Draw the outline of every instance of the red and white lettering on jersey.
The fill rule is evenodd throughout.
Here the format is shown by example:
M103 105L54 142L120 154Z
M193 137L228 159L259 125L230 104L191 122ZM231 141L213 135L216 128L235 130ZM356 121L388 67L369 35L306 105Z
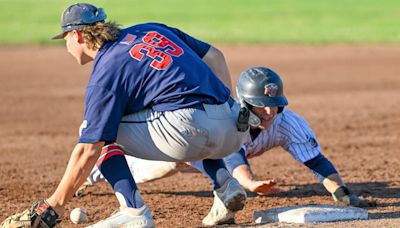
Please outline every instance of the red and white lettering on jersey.
M141 44L137 44L133 47L131 48L130 53L131 57L139 61L141 61L145 54L148 57L152 58L153 60L150 65L152 67L158 70L162 70L167 68L171 63L173 61L170 55L167 54L152 47L142 43Z
M173 56L178 57L184 53L184 51L177 45L176 44L160 34L156 32L150 32L145 35L142 40L146 43L159 48L164 48L166 53L167 53Z
M179 57L184 53L183 49L170 40L164 36L157 32L152 31L147 33L142 39L143 43L136 44L129 50L131 57L140 62L145 56L150 58L154 60L150 64L151 67L158 70L165 70L173 61L171 56L175 57Z

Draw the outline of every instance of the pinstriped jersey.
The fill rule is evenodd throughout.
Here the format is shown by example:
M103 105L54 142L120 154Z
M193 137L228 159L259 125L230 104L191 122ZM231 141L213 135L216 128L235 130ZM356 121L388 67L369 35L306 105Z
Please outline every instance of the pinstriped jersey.
M283 148L291 154L293 158L302 163L303 163L315 157L321 152L321 149L312 130L306 120L297 114L285 108L284 111L276 116L273 122L269 128L262 131L255 137L253 139L249 136L243 147L245 149L247 157L253 157L273 148L279 146Z

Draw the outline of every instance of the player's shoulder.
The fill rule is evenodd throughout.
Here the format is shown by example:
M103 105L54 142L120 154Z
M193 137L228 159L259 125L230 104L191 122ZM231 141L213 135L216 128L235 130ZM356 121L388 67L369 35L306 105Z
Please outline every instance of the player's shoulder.
M304 117L303 117L299 114L287 108L285 108L280 115L277 115L281 118L280 119L287 121L291 121L289 122L293 121L300 120L305 120Z
M299 114L289 109L285 108L282 113L277 116L279 116L279 120L277 123L281 129L292 131L295 131L296 129L303 128L309 128L309 125L305 118L304 118Z
M298 114L292 110L288 108L286 108L281 112L283 113L281 113L283 117L294 116L299 116L299 114Z
M169 29L170 27L165 24L157 22L144 22L146 23L141 23L133 25L129 27L124 28L123 31L137 30L146 29L158 29L162 28L165 29Z
M306 120L300 115L288 109L285 109L281 114L281 120L279 125L279 129L283 134L287 135L296 136L291 138L300 139L307 139L310 135L313 136L314 134L310 126Z

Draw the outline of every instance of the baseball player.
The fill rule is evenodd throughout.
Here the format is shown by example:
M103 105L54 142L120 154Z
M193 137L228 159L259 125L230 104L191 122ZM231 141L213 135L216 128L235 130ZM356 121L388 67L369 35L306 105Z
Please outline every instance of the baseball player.
M218 49L179 30L162 24L152 23L141 24L122 29L114 22L105 22L106 15L103 9L89 4L78 3L70 6L63 12L61 24L62 32L52 39L64 39L69 53L82 65L93 61L93 69L86 87L84 120L81 125L79 142L73 150L63 178L53 194L45 200L36 202L31 209L6 219L3 227L12 227L16 224L27 223L33 227L54 227L64 212L64 207L88 176L94 165L98 167L102 174L110 184L120 204L120 210L108 218L90 227L154 227L154 222L149 209L143 201L126 161L125 154L148 160L158 160L174 162L202 160L205 171L213 180L215 197L230 211L238 211L244 207L246 193L237 181L227 171L221 158L239 150L247 131L238 125L240 107L230 97L230 75L223 55Z
M339 174L333 165L321 152L321 148L314 133L307 122L301 116L284 107L289 103L283 93L283 84L278 74L270 69L263 67L253 67L246 70L241 73L237 84L236 91L238 99L242 106L248 107L251 112L250 123L251 127L248 140L239 151L228 156L223 159L227 168L234 177L238 179L242 186L254 192L265 194L269 192L274 183L270 181L260 181L255 178L250 168L247 158L257 157L272 148L280 146L290 153L294 159L303 164L315 174L318 179L332 196L334 200L358 207L369 207L376 206L376 202L362 199L351 193L342 180ZM233 220L235 213L223 208L224 207L220 202L219 220ZM203 165L199 161L191 164L200 170L204 173Z
M314 133L307 122L302 117L285 107L288 103L283 93L283 85L279 75L270 69L263 67L251 67L241 73L237 84L237 93L238 99L242 106L246 106L251 112L250 122L252 126L247 140L239 151L227 156L223 160L230 173L237 179L244 188L259 194L266 194L275 193L280 190L271 188L277 183L273 180L257 180L251 170L247 158L256 157L275 147L283 147L296 160L304 165L314 173L323 185L332 195L334 200L342 202L352 206L363 207L375 206L375 202L364 200L351 193L344 183L333 165L321 152L321 148ZM165 175L171 174L178 170L175 163L148 161L141 161L136 158L128 157L128 162L134 175L142 182L158 179ZM202 222L206 225L214 225L221 221L234 221L234 213L226 209L216 198L213 207L209 214ZM91 184L102 179L98 170L94 169L87 181ZM207 175L201 160L188 163Z

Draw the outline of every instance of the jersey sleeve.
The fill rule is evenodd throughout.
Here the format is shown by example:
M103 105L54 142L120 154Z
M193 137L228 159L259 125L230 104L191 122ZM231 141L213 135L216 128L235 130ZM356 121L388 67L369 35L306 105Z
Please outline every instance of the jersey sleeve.
M100 141L115 141L117 137L118 127L121 119L124 113L124 108L127 102L127 96L122 93L118 94L98 86L91 86L86 89L85 101L84 124L82 124L80 131L80 136L79 143L92 143Z
M290 153L293 158L301 163L308 161L320 154L321 149L314 133L308 123L303 118L291 111L286 110L282 113L283 117L279 127L279 131L280 135L282 135L280 144L284 149Z
M162 25L164 26L174 33L176 35L190 47L200 58L203 58L208 51L210 49L211 45L207 43L193 37L184 32L179 29L172 27L168 27L170 26Z

